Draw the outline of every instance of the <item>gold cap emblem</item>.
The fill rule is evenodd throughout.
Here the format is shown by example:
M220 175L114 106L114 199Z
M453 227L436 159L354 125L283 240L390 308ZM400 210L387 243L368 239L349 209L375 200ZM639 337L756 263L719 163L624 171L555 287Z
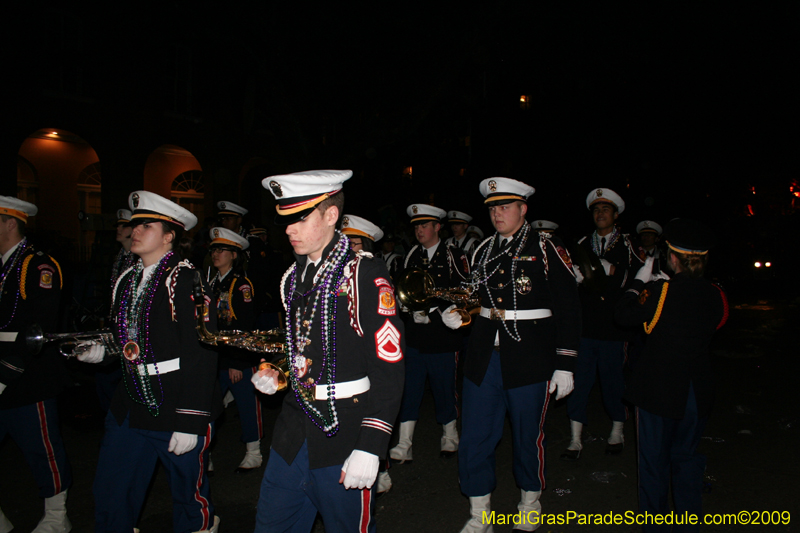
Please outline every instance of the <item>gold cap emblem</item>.
M494 180L490 180L492 181L489 181L488 186L491 192L496 192L497 188L497 184Z
M346 215L342 220L342 225L343 227L347 227L349 224L349 219Z
M596 196L599 198L603 196L603 190L601 189L597 189L596 192Z
M418 208L415 204L413 207L412 205L412 212L414 215L418 214L419 209Z
M539 221L538 224L539 227L543 227L543 222L541 221Z
M273 193L277 198L281 198L283 195L282 189L280 185L277 181L273 180L269 182L269 186Z
M226 209L226 204L223 202L222 202L219 204L221 209Z
M134 209L138 208L139 202L139 197L138 193L134 193L132 197L132 201Z
M214 239L219 238L220 233L218 229L214 229Z

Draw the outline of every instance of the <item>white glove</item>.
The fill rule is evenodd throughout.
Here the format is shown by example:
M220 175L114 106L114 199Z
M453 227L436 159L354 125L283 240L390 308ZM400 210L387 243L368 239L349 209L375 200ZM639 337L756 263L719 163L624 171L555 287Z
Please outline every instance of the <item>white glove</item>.
M574 384L573 373L568 371L559 370L555 370L550 382L549 393L553 394L557 389L556 400L559 400L568 395L574 390Z
M664 272L660 271L654 274L653 274L651 278L651 282L653 282L661 280L666 280L664 281L670 280L670 276Z
M0 383L0 396L6 388L6 385L4 383Z
M379 456L360 450L355 449L345 461L342 467L342 475L340 479L346 489L370 489L375 481L377 476L379 465Z
M182 455L194 449L197 444L198 436L194 434L189 434L178 432L173 432L168 449L168 451L173 453L176 455Z
M265 394L272 395L277 392L277 383L273 376L275 372L273 369L270 376L265 375L271 369L267 369L258 371L252 375L251 380L256 389Z
M418 324L430 324L430 318L426 315L424 311L413 311L412 315L414 322Z
M461 315L453 310L456 310L456 305L452 305L446 309L442 313L442 320L445 325L451 329L455 330L460 328L462 326L462 322Z
M608 275L612 275L610 271L613 266L610 262L606 260L601 258L600 261L607 276Z
M584 277L581 271L579 266L575 264L573 264L573 271L576 277L576 280L578 284L582 283L585 278Z
M75 351L76 357L79 361L87 363L98 363L102 361L105 353L105 345L89 342L91 343L82 343L77 346L74 351Z
M652 273L654 262L654 257L650 256L651 257L647 257L643 265L636 274L635 279L639 280L645 283L651 282L652 278Z

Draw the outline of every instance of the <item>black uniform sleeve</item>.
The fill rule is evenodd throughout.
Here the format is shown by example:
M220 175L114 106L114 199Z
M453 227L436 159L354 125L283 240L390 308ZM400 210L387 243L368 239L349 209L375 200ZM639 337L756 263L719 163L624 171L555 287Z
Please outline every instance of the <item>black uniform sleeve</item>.
M580 343L581 325L581 309L576 280L572 267L571 259L566 249L558 239L546 238L545 245L548 267L548 285L551 291L553 316L556 326L556 369L572 372Z
M250 331L254 328L256 316L255 288L250 280L246 277L239 278L233 289L230 303L232 312L235 317L235 328L244 331Z
M196 323L195 304L192 294L193 290L194 270L184 269L179 273L174 295L175 315L179 326L181 351L180 356L180 373L181 381L179 397L177 404L174 431L200 435L205 435L211 417L214 386L217 376L217 353L200 342L195 327ZM211 332L216 330L216 313L209 312L210 300L206 287L203 314L207 319L206 325Z
M405 350L404 327L398 313L394 290L383 262L362 258L354 275L359 292L358 313L360 325L363 335L362 339L368 349L367 370L370 381L369 404L365 411L355 448L380 456L385 456L392 433L393 425L399 411L404 385L404 368L403 355Z
M656 313L658 305L664 286L663 280L652 283L646 284L640 280L634 279L630 287L624 294L622 298L618 303L615 312L614 317L617 323L624 326L638 326L652 320Z

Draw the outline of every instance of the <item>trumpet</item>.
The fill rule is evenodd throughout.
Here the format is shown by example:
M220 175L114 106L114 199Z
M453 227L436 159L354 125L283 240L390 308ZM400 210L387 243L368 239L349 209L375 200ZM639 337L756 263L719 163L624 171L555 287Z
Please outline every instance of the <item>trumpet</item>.
M59 353L65 357L74 357L78 355L75 351L80 344L90 343L104 345L107 355L114 356L122 354L122 347L115 339L113 333L109 328L93 331L74 333L45 334L38 324L33 324L25 331L25 347L32 356L38 354L46 343L53 342L59 342Z
M460 314L462 321L461 328L471 324L471 316L480 312L480 299L472 297L473 291L459 287L449 288L437 288L431 275L421 269L413 268L404 272L397 281L397 296L401 303L410 309L416 311L425 311L431 307L431 299L441 299L456 304L455 312Z

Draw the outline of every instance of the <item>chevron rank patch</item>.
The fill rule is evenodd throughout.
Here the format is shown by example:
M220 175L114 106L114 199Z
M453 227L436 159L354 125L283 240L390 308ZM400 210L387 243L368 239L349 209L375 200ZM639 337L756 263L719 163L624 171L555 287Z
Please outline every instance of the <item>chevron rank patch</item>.
M400 344L400 333L394 325L387 318L384 324L375 334L376 349L378 358L389 363L394 363L402 360L403 356Z

